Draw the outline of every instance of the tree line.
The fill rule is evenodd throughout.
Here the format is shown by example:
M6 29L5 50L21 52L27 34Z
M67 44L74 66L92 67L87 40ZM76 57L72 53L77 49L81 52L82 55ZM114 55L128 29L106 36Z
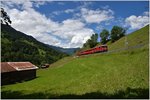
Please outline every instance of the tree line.
M119 26L113 26L112 30L111 31L110 33L107 29L103 29L100 33L100 35L99 35L101 39L100 38L100 43L103 44L105 44L109 41L114 42L121 38L121 37L125 36L126 31L127 30ZM98 38L98 34L96 33L94 34L90 37L91 38L87 40L86 43L84 43L82 48L93 48L94 47L99 43L97 42Z

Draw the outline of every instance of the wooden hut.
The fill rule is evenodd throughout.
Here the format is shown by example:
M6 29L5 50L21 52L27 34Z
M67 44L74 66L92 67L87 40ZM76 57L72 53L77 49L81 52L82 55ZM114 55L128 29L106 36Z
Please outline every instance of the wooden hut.
M32 79L36 77L36 69L38 69L38 67L29 62L1 62L1 68L0 66L1 72L1 85L9 84L17 82L22 82L20 81L28 80Z
M51 65L49 64L44 64L44 65L40 67L42 68L47 68Z

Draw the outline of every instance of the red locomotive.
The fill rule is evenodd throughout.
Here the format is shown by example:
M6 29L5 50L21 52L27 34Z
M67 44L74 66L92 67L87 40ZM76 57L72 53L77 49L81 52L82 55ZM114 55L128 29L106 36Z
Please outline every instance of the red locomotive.
M108 49L106 45L103 45L93 48L83 51L82 51L77 54L78 56L90 54L97 53L104 52L108 51Z

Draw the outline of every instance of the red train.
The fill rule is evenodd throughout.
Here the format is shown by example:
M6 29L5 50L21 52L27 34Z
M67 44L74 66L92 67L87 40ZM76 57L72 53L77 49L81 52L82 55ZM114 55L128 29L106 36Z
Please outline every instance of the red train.
M78 56L90 54L102 52L104 52L108 51L108 47L106 45L102 45L100 46L83 51L80 52L76 54L78 55Z

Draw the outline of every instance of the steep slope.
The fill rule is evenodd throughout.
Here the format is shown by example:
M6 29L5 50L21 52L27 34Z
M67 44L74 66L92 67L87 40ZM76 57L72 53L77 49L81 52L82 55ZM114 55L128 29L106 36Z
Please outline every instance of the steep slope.
M25 35L24 33L17 31L11 27L6 25L1 24L1 49L2 47L1 54L1 60L2 62L18 61L29 61L33 63L33 64L40 65L47 63L52 63L66 56L67 56L67 54L57 51L38 41L31 36Z
M38 78L31 81L29 81L12 85L2 86L2 98L149 98L149 75L148 71L149 67L149 58L148 53L149 55L148 38L146 37L149 34L148 29L149 27L146 26L140 30L130 34L128 38L134 39L133 34L136 38L144 32L146 36L138 39L140 41L144 43L145 40L145 45L139 48L127 50L118 53L98 54L91 55L78 57L74 58L75 57L66 57L60 60L53 64L50 68L43 70L38 70L37 75L38 73ZM121 42L123 40L121 39L114 43L109 46L115 47L119 46L119 41ZM140 43L136 42L134 45L138 45ZM137 33L141 31L142 33Z
M111 50L122 48L130 47L133 46L141 44L146 44L147 43L148 45L149 39L149 25L148 25L144 27L143 28L132 33L127 35L127 36L121 38L117 41L113 43L109 43L108 45L108 49ZM126 43L127 41L127 45Z

